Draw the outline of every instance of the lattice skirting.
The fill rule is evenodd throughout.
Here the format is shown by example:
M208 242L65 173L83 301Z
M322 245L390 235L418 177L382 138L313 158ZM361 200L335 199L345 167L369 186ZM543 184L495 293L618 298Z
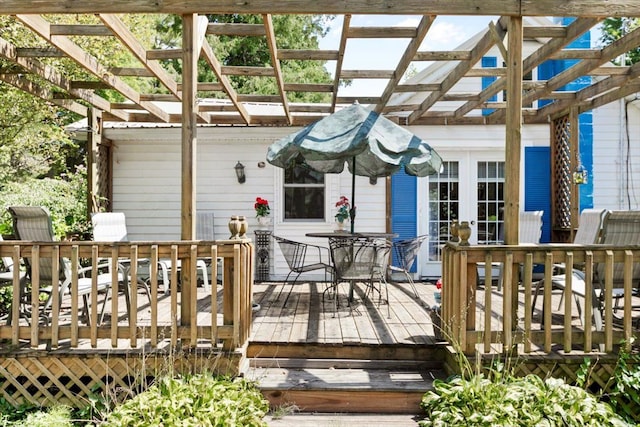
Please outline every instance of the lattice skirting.
M549 377L562 378L569 384L574 384L585 358L591 358L591 365L588 372L589 382L588 387L592 390L606 390L608 381L612 376L618 360L616 356L592 355L579 354L571 355L554 354L550 355L524 355L509 357L504 357L493 354L483 355L481 366L490 367L495 361L500 360L508 370L518 376L523 376L534 374L544 379ZM460 374L458 356L450 349L445 357L445 369L448 374ZM474 370L476 365L475 360L468 360Z
M237 375L245 357L240 353L224 354L200 351L174 355L165 354L119 353L64 354L60 353L12 355L0 355L0 396L15 406L27 403L44 406L48 406L54 403L61 403L80 408L85 407L90 396L107 396L118 399L124 398L132 392L142 389L151 383L156 376L166 374L210 372L222 375Z

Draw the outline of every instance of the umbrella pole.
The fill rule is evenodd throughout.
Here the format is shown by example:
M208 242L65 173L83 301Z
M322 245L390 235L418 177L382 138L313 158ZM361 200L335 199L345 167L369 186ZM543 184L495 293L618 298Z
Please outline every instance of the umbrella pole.
M350 211L351 227L351 233L354 233L355 223L356 212L355 199L355 187L356 175L355 173L356 159L354 155L352 162L352 190L351 207Z

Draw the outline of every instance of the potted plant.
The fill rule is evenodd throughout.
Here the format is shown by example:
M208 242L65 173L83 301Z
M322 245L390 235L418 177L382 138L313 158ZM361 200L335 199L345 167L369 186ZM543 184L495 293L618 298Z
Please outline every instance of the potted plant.
M270 222L269 214L270 216L270 208L269 203L267 200L257 196L254 206L256 213L256 217L260 225L268 225Z
M339 209L335 215L336 223L338 231L344 230L345 223L350 216L350 205L349 200L346 196L341 196L339 200L335 206Z

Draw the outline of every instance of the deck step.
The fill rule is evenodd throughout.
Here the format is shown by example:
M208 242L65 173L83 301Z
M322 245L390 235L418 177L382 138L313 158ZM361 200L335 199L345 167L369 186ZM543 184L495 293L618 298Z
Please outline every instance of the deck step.
M295 358L254 358L249 360L249 366L253 368L278 368L301 369L367 369L374 370L378 369L401 370L439 370L442 366L442 362L438 361L416 360L382 360L360 359L317 359Z
M269 401L272 408L280 408L294 406L297 410L305 412L338 413L421 414L419 404L424 393L433 388L433 380L437 378L444 379L446 375L442 369L422 366L418 363L410 363L406 361L382 361L314 359L300 360L285 359L279 360L253 360L245 373L246 378L256 381L263 394Z

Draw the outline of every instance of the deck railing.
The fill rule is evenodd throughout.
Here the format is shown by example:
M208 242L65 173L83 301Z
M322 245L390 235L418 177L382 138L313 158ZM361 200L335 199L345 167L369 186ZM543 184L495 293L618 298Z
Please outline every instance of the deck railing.
M443 248L443 262L442 321L446 338L457 343L466 354L501 352L508 352L548 354L559 349L565 352L612 352L622 341L627 348L631 345L631 337L639 332L637 319L633 319L633 287L637 285L637 273L640 260L640 246L627 246L550 244L505 246L465 246L449 242ZM564 275L565 294L562 300L552 285L556 274ZM584 282L577 280L571 273L574 268L584 271ZM582 309L582 321L577 321L576 293ZM478 286L478 273L480 269L485 286ZM496 271L501 271L501 280L496 283ZM593 279L595 271L600 272L599 279ZM534 308L536 289L540 293ZM563 269L557 269L559 264L565 265Z
M0 323L0 340L10 340L16 347L28 341L33 349L44 346L55 348L63 344L75 348L88 342L91 347L132 348L156 347L162 343L185 348L206 346L215 347L221 342L224 350L233 350L242 346L248 340L251 322L254 246L250 239L218 241L122 242L111 243L95 242L48 242L8 241L0 242L0 257L12 257L16 266L26 259L31 267L30 276L25 280L20 281L21 271L14 270L13 282L4 284L13 287L10 321ZM60 264L71 266L70 294L60 300L57 291L52 294L50 308L43 309L42 292L49 284L39 278L52 275L54 284L65 278ZM209 260L211 267L210 279L212 292L202 300L202 290L198 291L198 260ZM105 266L105 261L110 271L107 275L111 297L107 302L107 316L101 324L101 306L106 294L99 291L98 269ZM170 272L170 288L164 293L158 267L161 260ZM91 290L87 297L88 313L83 313L84 299L77 291L80 283L87 284L90 280ZM222 303L216 290L217 258L222 258ZM51 272L40 271L39 258L49 258L53 264ZM77 272L82 265L93 279L87 279ZM204 316L197 308L203 304L211 306ZM127 295L128 303L123 303L123 292ZM160 305L170 308L159 313ZM149 288L149 296L144 290L143 282ZM20 291L23 285L29 290L25 293Z

